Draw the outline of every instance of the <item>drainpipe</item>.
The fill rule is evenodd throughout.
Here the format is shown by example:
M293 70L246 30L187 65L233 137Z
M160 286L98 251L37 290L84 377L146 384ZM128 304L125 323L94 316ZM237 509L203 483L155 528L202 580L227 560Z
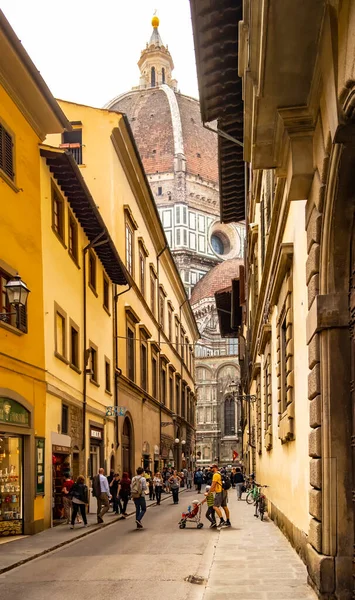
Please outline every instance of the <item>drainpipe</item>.
M119 446L118 405L118 379L122 372L118 365L118 324L117 311L118 297L126 293L130 290L132 286L131 282L128 283L128 288L117 294L117 286L115 283L113 290L113 335L114 341L113 345L114 369L114 395L115 417L115 450L117 450Z
M157 310L158 332L158 346L159 350L158 373L158 383L157 390L158 388L159 411L160 435L159 446L161 455L161 439L162 425L161 427L162 419L162 411L161 404L162 406L161 397L161 361L160 357L161 353L160 347L161 335L161 331L163 324L159 323L159 319L160 291L159 287L160 259L162 255L168 248L167 242L162 249L158 252L156 259L157 281ZM166 382L167 384L167 377Z
M86 429L87 387L87 365L89 358L87 351L87 278L86 255L89 250L105 244L107 243L107 239L102 240L101 238L105 235L105 231L103 231L95 237L93 241L88 244L83 250L83 415L82 438L82 450L84 453L84 474L86 475L87 471L86 450Z

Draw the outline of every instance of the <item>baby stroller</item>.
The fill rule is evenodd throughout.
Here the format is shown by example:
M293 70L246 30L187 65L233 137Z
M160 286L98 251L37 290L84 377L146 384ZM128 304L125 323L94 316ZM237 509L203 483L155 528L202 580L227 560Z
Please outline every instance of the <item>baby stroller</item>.
M179 524L179 528L182 529L186 528L186 523L192 523L196 524L197 529L201 529L203 527L203 523L201 523L201 504L196 500L192 501L192 506L189 506L186 513L182 513L181 521L180 519Z

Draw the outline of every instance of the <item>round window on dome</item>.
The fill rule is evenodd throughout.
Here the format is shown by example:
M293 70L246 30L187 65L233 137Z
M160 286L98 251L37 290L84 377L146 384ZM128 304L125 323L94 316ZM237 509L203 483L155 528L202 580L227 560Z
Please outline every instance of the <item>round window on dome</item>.
M226 237L218 233L213 233L211 237L211 244L213 249L216 254L221 255L227 254L229 250L229 246L228 241L223 237Z

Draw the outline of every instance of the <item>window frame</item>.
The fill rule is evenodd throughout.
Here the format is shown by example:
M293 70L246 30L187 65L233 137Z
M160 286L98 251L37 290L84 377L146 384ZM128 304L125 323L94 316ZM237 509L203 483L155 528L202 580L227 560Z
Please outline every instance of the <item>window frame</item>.
M109 314L107 315L111 315L110 310L110 281L106 274L103 271L103 306L104 310ZM106 302L105 293L105 289L107 289L107 304Z
M157 374L158 362L158 358L156 353L152 351L151 358L151 370L152 374L151 387L151 394L153 398L157 399L158 389L158 379Z
M140 345L140 386L144 391L148 391L148 345L145 337L141 334ZM145 352L145 357L142 356Z
M69 429L69 407L66 403L62 403L61 410L61 433L65 435L68 435ZM66 423L66 427L62 426L65 421ZM63 420L64 413L66 413L66 416Z
M66 364L70 364L67 358L67 313L56 303L54 303L54 347L55 345L54 353L57 358L62 361ZM60 316L63 321L62 332L63 338L62 343L63 351L63 355L58 349L58 334L57 319L57 315Z
M69 363L70 367L79 374L81 374L80 365L80 329L70 318L69 320ZM77 335L77 364L73 360L73 352L72 335L72 331L75 331Z
M0 143L2 147L3 165L0 164L0 175L11 187L15 188L15 191L18 191L16 187L16 175L15 164L16 160L15 145L15 135L13 131L6 125L4 121L0 119ZM11 166L12 172L10 175L6 168L6 143L5 139L6 135L10 138L11 142Z
M157 276L152 266L150 266L150 307L151 311L155 318L156 318L157 310Z
M52 230L58 239L66 249L65 236L65 202L63 197L61 193L52 180L51 187L51 199L52 221ZM55 223L56 214L55 207L54 209L56 203L60 208L58 212L58 216L60 215L58 222L58 229Z
M78 241L78 224L72 212L68 206L68 252L70 256L76 265L79 266L79 262ZM72 252L71 247L71 232L72 230L71 225L74 225L73 230L75 232L74 236L75 240L74 246L76 251Z
M90 341L89 340L90 356L90 368L91 372L90 377L90 382L96 386L99 387L99 368L98 363L98 349L97 345Z
M127 377L130 381L135 382L136 370L135 342L136 333L135 330L135 326L129 321L127 321L126 326L126 338L127 336L126 345L126 369ZM132 348L130 348L130 341L132 341ZM130 357L132 357L132 361L130 365ZM129 335L132 334L132 336Z
M104 356L104 364L105 372L104 370L105 376L105 393L106 393L112 396L112 386L111 375L112 377L111 370L111 360L106 356Z
M91 248L88 253L88 285L91 290L97 298L97 261L96 256L93 250ZM94 266L94 270L92 270L92 263ZM94 281L91 280L94 279Z

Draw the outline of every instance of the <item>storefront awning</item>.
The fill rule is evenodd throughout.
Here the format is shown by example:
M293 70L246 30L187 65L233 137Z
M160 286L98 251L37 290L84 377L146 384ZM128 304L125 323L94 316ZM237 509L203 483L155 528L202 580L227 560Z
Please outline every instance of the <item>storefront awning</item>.
M42 147L40 151L42 157L46 159L47 164L53 176L64 193L74 213L85 233L89 241L92 242L101 235L101 240L107 242L96 246L95 251L112 282L118 285L125 285L129 283L130 278L121 260L117 250L102 217L74 159L71 153L56 148L48 147Z
M238 31L239 23L242 19L242 0L191 0L191 9L199 89L201 115L204 123L217 121L219 130L243 143L243 114L242 81L238 74ZM245 169L243 155L243 147L228 139L219 135L219 155L221 222L227 223L245 220Z

